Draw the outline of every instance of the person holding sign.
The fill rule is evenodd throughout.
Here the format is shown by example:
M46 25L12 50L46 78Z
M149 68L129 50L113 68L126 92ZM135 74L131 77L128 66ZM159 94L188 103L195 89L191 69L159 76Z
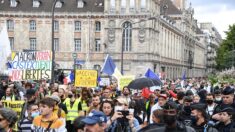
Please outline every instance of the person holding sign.
M3 96L1 100L9 101L13 101L18 100L18 97L15 96L12 88L8 87L5 92L5 96Z
M16 132L11 128L13 128L17 120L17 116L16 112L15 112L12 110L8 108L1 108L0 111L0 125L5 131L6 132Z

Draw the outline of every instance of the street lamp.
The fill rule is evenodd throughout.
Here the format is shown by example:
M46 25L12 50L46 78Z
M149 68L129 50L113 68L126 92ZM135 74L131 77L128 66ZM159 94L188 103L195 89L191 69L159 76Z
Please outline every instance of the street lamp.
M51 10L52 14L52 28L51 26L52 30L51 37L52 38L51 43L52 41L51 49L52 47L52 65L51 78L51 82L54 83L55 81L55 77L54 73L55 67L55 56L54 41L54 16L55 6L57 2L58 1L60 0L54 0L53 3L52 8L52 12Z
M123 35L125 35L124 32L128 29L132 30L130 29L132 29L132 25L136 24L150 20L155 20L158 18L154 17L150 17L147 19L132 23L127 23L129 24L125 26L124 24L125 27L122 28L122 41L121 50L121 74L123 74L123 61L124 47L124 43L125 41L123 37L125 37Z

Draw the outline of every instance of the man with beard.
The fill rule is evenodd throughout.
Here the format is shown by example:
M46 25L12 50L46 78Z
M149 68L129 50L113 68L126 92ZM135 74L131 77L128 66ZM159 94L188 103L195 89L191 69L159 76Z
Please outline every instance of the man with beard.
M23 110L22 108L20 119L22 119L28 116L27 110L27 106L29 105L36 104L36 94L35 96L36 92L34 89L27 89L25 96L25 103L23 105Z
M180 109L178 115L178 117L177 117L180 122L181 120L183 124L187 126L191 126L191 109L190 105L191 105L193 100L192 100L191 96L185 96L183 100L183 105Z
M178 121L177 120L177 104L172 101L170 101L166 103L163 107L163 120L165 125L163 126L158 126L154 128L151 128L147 130L144 131L146 132L157 132L155 131L162 132L196 132L192 127L188 126L186 126L182 123Z
M90 107L89 108L88 113L89 113L93 110L99 111L100 107L100 99L98 95L94 94L92 98L92 102Z
M206 112L206 105L204 104L198 103L196 104L192 104L191 107L192 110L191 113L192 127L198 132L219 132L216 129L211 126L208 122L208 116Z
M122 90L123 98L125 98L128 103L132 102L131 101L130 94L131 93L130 89L125 86L124 88L123 86L123 92Z

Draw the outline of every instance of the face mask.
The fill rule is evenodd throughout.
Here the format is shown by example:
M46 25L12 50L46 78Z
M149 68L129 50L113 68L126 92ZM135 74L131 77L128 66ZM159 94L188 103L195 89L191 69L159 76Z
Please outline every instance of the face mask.
M211 105L213 102L213 100L206 100L207 104Z
M197 121L196 116L191 115L191 117L190 117L193 124L196 124Z
M191 107L189 106L184 106L184 111L189 114L191 113Z
M34 118L40 115L40 114L39 110L38 112L34 112L30 115Z
M69 93L68 97L71 98L74 96L70 94Z
M221 97L217 98L214 99L217 101L221 101Z
M168 125L173 125L176 121L176 116L174 115L164 115L164 122Z

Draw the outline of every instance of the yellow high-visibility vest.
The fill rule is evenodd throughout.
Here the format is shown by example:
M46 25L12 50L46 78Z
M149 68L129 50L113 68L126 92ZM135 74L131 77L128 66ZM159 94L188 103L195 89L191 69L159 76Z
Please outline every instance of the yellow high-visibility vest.
M68 112L66 115L66 121L75 121L73 120L79 116L78 111L79 99L75 99L75 101L72 107L70 107L70 99L66 99L65 104L67 108Z

